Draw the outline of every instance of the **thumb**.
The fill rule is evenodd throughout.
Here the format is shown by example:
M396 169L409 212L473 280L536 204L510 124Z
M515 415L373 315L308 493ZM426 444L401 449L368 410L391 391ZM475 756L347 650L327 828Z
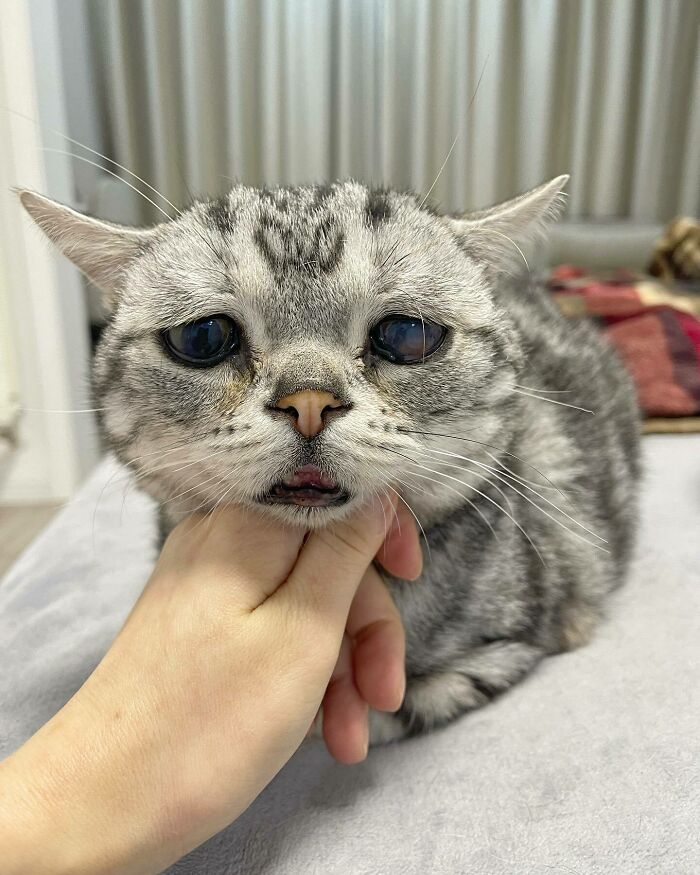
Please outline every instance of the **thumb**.
M295 565L285 583L276 591L274 598L308 617L315 625L320 621L334 623L342 633L353 598L362 578L385 537L392 520L394 505L390 499L376 499L373 503L363 508L348 519L311 533L301 550Z

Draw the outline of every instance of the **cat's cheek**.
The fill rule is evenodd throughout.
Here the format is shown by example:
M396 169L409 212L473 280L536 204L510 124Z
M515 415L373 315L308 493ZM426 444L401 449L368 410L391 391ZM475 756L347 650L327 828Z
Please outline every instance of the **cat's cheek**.
M405 414L410 414L412 405L410 399L410 395L404 386L390 379L381 369L376 368L371 375L371 382L381 404L387 406L393 411Z
M217 408L218 412L225 416L233 414L243 401L250 386L250 379L241 374L232 374L227 380L217 403Z

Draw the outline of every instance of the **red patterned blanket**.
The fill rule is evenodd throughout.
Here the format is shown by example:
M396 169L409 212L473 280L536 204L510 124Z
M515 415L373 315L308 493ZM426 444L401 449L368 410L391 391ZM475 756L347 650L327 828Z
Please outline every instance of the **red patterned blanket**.
M582 269L564 264L552 270L546 283L562 312L570 318L590 317L596 320L628 368L634 380L645 419L645 431L700 431L700 293L690 285L683 287L661 282L653 277L620 270L604 275L592 276Z

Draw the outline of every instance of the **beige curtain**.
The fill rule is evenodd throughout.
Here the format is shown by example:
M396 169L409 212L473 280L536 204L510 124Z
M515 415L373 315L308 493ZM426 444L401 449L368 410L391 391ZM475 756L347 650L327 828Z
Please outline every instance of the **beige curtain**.
M664 221L678 213L697 214L700 206L700 3L696 0L141 0L114 0L87 5L93 99L103 150L150 181L176 203L187 199L189 193L217 193L235 179L254 184L309 181L350 176L378 183L427 191L448 210L491 203L555 174L571 172L569 216L574 219L628 218L640 223ZM106 175L96 176L83 196L108 214L128 194ZM153 219L157 214L143 201L139 217Z

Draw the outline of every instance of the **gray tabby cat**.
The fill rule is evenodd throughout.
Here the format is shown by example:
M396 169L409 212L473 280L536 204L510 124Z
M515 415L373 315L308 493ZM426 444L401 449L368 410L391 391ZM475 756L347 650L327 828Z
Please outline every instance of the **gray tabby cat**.
M632 386L612 352L590 327L566 322L544 293L514 271L524 245L557 213L566 177L560 177L504 204L463 217L440 216L412 193L369 189L356 182L263 190L237 186L219 200L196 203L169 222L141 231L94 220L32 192L21 193L22 203L47 235L104 292L112 313L95 357L94 392L106 441L160 505L166 530L188 513L235 501L305 527L324 526L381 492L397 491L420 520L425 536L425 571L418 581L387 580L406 627L408 692L398 714L372 714L372 742L423 732L484 704L522 678L545 656L583 644L592 633L607 593L622 581L633 541L638 465L638 415Z

